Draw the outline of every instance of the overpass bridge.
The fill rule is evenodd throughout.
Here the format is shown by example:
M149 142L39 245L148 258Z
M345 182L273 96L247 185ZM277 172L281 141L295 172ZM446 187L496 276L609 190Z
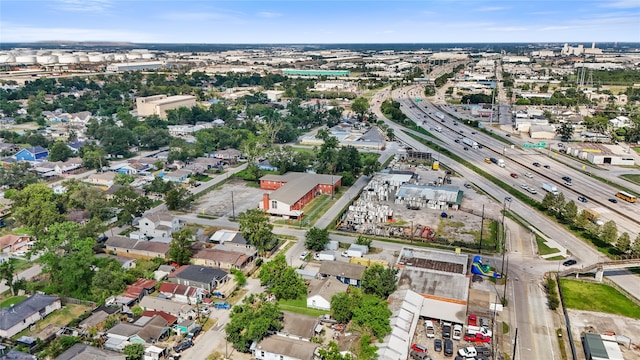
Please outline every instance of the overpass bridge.
M617 260L615 260L600 262L584 267L580 268L572 268L559 272L558 275L562 277L575 274L577 276L580 274L591 273L595 273L595 281L601 282L603 278L604 271L608 270L623 269L634 267L640 267L640 256L634 256L636 257Z

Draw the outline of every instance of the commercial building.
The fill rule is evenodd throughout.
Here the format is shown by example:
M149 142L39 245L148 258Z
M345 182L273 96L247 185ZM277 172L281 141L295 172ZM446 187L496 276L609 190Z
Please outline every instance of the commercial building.
M122 71L133 71L154 70L159 69L165 66L164 62L158 61L152 62L135 62L115 63L111 64L106 67L106 71L111 71L115 72Z
M341 186L341 176L337 175L329 175L294 172L289 172L283 175L266 175L260 178L260 188L264 190L276 190L270 193L265 193L259 207L270 214L287 218L300 218L303 214L302 208L317 196L324 194L333 194L335 188Z
M585 333L582 339L586 360L623 360L624 358L617 342L615 336L608 336L592 333Z
M167 116L166 111L176 109L182 107L186 107L190 108L196 105L196 97L191 95L178 95L169 97L166 95L155 95L153 96L136 98L136 108L138 116L145 116L156 115L163 119Z
M595 143L571 143L567 148L567 154L572 155L597 165L614 165L631 166L635 165L635 157L627 150L618 145Z
M342 76L342 77L350 75L350 71L346 70L310 70L288 69L283 70L284 75L303 76L311 76L309 77L318 76L322 76L337 77Z

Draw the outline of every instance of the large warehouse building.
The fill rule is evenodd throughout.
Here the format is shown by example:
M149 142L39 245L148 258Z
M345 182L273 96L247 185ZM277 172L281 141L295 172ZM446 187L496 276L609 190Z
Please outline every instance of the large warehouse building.
M121 71L135 71L152 70L159 69L165 66L164 62L157 61L152 62L137 62L115 63L111 64L106 67L106 71L112 71L116 72Z
M196 105L196 100L195 96L189 95L178 95L169 97L166 95L155 95L153 96L136 98L136 108L138 116L145 116L156 115L163 119L167 116L166 111L182 107L186 107L190 108Z

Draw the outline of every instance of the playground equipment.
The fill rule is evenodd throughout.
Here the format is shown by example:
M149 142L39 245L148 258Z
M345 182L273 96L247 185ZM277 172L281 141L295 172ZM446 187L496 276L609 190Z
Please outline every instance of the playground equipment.
M420 233L420 237L422 238L426 238L432 240L435 238L435 233L430 227L426 226L424 227L423 227Z
M491 277L498 279L502 278L502 274L495 272L491 269L489 265L484 265L482 262L481 256L475 256L472 263L471 272L472 274L476 274L484 276Z

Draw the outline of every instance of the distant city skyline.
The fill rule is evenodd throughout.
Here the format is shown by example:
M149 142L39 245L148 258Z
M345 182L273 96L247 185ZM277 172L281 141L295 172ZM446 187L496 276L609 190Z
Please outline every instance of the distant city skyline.
M565 0L511 1L435 0L426 1L304 0L293 1L243 0L230 1L118 0L3 0L0 4L0 42L71 41L101 41L147 43L230 43L247 44L326 43L483 43L518 42L640 42L640 0Z

